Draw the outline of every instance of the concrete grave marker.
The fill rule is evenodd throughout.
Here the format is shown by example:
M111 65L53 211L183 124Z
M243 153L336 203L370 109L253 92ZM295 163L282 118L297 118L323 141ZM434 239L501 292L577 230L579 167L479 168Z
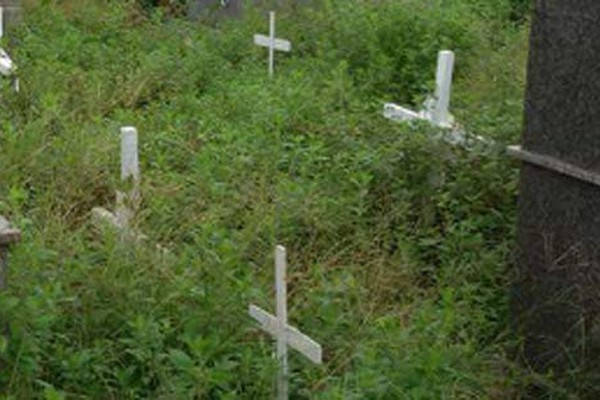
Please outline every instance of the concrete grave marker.
M600 108L596 107L600 87L600 1L536 1L532 19L526 94L524 103L525 117L522 146L510 146L507 153L522 161L518 206L518 259L512 294L515 327L523 338L521 357L527 367L540 374L551 373L559 382L572 381L569 393L573 398L600 399L600 386L596 385L600 363L600 202ZM531 398L548 397L541 393L532 394Z
M126 233L131 231L131 222L135 214L140 198L140 192L139 188L140 180L140 176L138 150L138 136L136 128L132 127L123 127L121 130L121 181L128 185L132 185L127 194L121 191L117 191L116 196L116 207L114 213L102 208L97 207L92 210L92 215L95 222L100 223L106 223ZM133 235L137 237L141 235Z
M269 49L269 77L272 77L274 72L274 54L275 50L287 52L291 52L291 43L288 41L283 39L279 39L275 37L275 12L271 11L269 14L270 18L269 37L261 34L254 34L254 43L259 46L266 47Z
M187 9L188 16L193 19L205 18L241 17L243 10L244 0L188 0Z
M314 363L318 364L322 364L322 349L320 345L312 339L288 324L287 311L287 295L286 272L287 265L286 258L286 249L282 246L277 246L275 253L276 304L276 316L269 313L254 305L250 305L249 309L249 313L260 325L261 329L268 333L276 339L277 343L277 358L280 364L280 368L277 381L277 400L287 400L289 396L288 383L289 377L287 347L289 346L298 351Z
M393 103L386 103L384 106L384 116L389 119L403 121L422 120L430 122L432 125L444 128L452 128L454 125L454 118L449 112L449 107L452 81L454 64L455 57L453 52L445 50L439 52L436 76L436 87L433 97L430 97L425 101L423 110L417 112L397 105Z

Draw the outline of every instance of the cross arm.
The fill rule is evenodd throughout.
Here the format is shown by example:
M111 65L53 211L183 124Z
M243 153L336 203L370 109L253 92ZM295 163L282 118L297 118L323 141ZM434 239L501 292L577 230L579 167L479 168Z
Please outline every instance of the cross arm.
M288 52L291 51L291 42L281 39L274 38L272 44L273 42L273 47L277 50ZM271 38L267 36L259 34L254 34L254 44L265 47L271 47Z
M313 362L317 364L322 364L322 349L321 345L294 327L288 325L286 328L286 341L290 346L301 353ZM249 310L249 314L260 324L262 329L273 336L277 336L277 318L258 307L254 305L250 305Z

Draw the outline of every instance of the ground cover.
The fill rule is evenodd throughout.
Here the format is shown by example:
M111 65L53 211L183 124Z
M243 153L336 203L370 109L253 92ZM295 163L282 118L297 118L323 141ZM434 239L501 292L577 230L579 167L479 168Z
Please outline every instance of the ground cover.
M290 321L324 345L326 365L317 368L292 355L292 398L355 399L511 398L530 380L551 384L513 365L507 352L519 343L508 327L508 284L514 238L517 168L503 153L504 145L519 142L528 25L514 2L458 1L332 2L278 13L278 33L293 43L293 53L278 57L274 80L268 81L265 51L252 45L252 34L266 31L266 16L256 11L239 20L201 25L125 2L47 2L29 7L25 25L8 42L20 69L22 92L13 95L5 82L0 103L0 210L23 230L24 240L12 255L10 290L0 296L0 319L10 321L11 338L0 345L2 394L6 399L163 398L272 398L275 370L270 339L260 333L246 311L250 301L272 310L272 252L278 242L288 247ZM380 116L383 101L417 105L431 88L438 49L451 48L458 54L452 110L466 129L497 141L497 146L462 149L432 138L432 127L394 124ZM94 206L112 206L118 183L118 132L121 125L135 125L140 133L143 207L137 222L149 243L130 247L108 232L100 232L90 223L89 212ZM153 243L159 243L170 251L159 252Z

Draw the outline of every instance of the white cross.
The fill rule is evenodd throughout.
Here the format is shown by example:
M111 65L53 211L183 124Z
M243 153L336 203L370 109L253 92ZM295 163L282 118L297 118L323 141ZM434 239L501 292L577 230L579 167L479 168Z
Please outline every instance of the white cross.
M403 121L420 120L425 120L436 126L444 128L451 128L454 124L454 119L448 111L449 107L451 89L455 56L453 52L445 50L439 52L436 76L436 86L434 96L428 98L425 102L425 108L418 112L390 103L384 104L384 116L390 119Z
M0 74L6 77L13 75L16 69L16 66L10 57L4 49L0 48ZM0 6L0 40L4 35L4 8ZM13 83L15 91L19 93L19 81L16 76Z
M0 40L4 35L4 8L0 6Z
M132 127L121 127L121 181L131 180L132 187L128 194L118 191L116 195L116 208L114 213L102 208L97 207L92 210L92 215L96 221L103 221L107 222L114 227L127 231L139 200L139 188L140 178L138 148L138 136L136 128Z
M287 52L291 51L291 43L288 41L283 39L279 39L275 37L275 12L271 11L269 15L270 15L270 20L269 37L261 34L254 34L254 42L256 45L269 48L269 76L272 77L274 70L274 51L277 50Z
M277 383L277 400L288 400L288 372L287 349L288 345L301 353L314 363L318 364L322 364L322 349L320 345L312 339L288 324L287 316L286 249L282 246L277 246L275 252L276 298L276 307L277 315L273 316L255 305L250 305L249 309L249 313L260 325L262 329L276 338L277 342L277 355L280 365Z

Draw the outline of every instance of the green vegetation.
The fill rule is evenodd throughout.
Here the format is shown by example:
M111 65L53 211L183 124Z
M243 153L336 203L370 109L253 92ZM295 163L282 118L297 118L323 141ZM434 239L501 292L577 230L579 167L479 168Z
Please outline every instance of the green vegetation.
M546 380L518 369L507 354L519 339L510 335L507 294L515 220L517 165L503 156L503 145L519 141L527 39L526 1L472 0L343 0L280 13L277 32L294 43L292 55L277 55L276 78L268 82L265 51L252 45L252 33L267 31L267 19L258 10L242 19L206 26L144 10L130 2L46 2L31 7L10 48L20 68L22 91L15 95L4 81L0 109L0 211L24 231L23 241L12 253L9 291L0 295L0 320L10 322L11 340L0 342L0 391L5 399L264 399L273 398L273 343L258 331L246 311L250 301L272 310L272 254L275 243L287 245L290 259L290 320L324 345L326 362L319 368L292 354L292 399L439 399L512 398L531 380L543 385ZM452 102L453 112L467 130L494 139L499 145L465 150L432 138L430 126L394 124L380 116L384 100L418 105L432 88L437 50L450 48L457 52L456 82ZM112 208L118 183L118 128L130 124L140 129L143 206L137 223L149 240L131 248L110 232L100 232L90 223L89 212L94 205ZM155 249L158 242L169 252Z

